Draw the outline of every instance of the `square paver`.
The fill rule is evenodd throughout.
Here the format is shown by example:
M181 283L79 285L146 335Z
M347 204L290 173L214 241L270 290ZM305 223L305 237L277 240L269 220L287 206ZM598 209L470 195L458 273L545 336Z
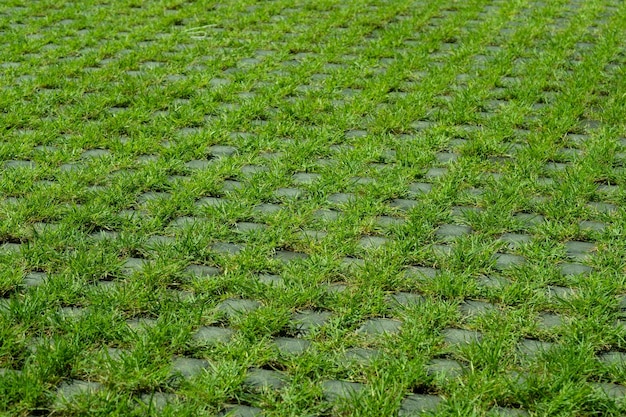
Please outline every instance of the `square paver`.
M477 331L461 329L453 328L447 328L442 331L444 338L444 342L448 345L452 347L459 347L478 342L482 339L482 334Z
M329 401L341 401L357 397L366 391L366 387L364 384L352 382L335 380L329 380L322 383L322 389L325 399Z
M301 312L294 314L291 322L295 329L299 331L304 333L309 332L317 328L325 325L332 316L331 312L321 311L316 311L306 310Z
M77 380L71 380L61 383L56 392L56 399L54 405L55 408L59 408L74 401L81 396L88 396L93 395L102 390L103 386L96 382L92 382Z
M269 389L272 390L277 390L283 388L287 382L287 377L283 374L277 371L262 369L250 369L247 374L244 380L244 384L252 390L255 391L261 391Z
M448 359L433 359L427 363L426 367L426 371L429 376L438 377L446 379L455 379L459 377L463 374L464 370L463 366L458 362L454 360Z
M598 392L613 400L621 402L625 401L626 397L626 387L623 385L613 383L601 382L591 383L592 387Z
M198 375L209 368L209 362L205 360L201 359L185 357L177 357L173 359L171 367L170 374L175 377L181 377L185 379L191 378Z
M231 319L236 318L251 312L261 307L261 303L255 300L245 299L233 299L235 298L225 300L218 304L217 309L220 312L224 314L227 318Z
M230 405L226 406L224 410L217 415L220 417L259 417L263 415L263 410L259 408L243 405Z
M274 339L274 344L282 356L283 355L289 356L292 355L300 355L304 353L311 348L312 345L310 341L304 339L284 337L279 337Z
M357 329L357 333L360 334L370 336L378 336L386 334L390 335L399 333L402 326L402 322L393 319L379 318L375 318L366 321Z
M203 326L198 329L193 335L192 339L194 344L203 345L211 345L221 343L228 343L232 338L235 332L232 329L219 327L209 326Z
M403 417L423 416L428 415L436 411L443 401L441 397L433 395L423 394L411 394L402 401L398 416Z
M523 358L530 359L534 359L541 355L551 351L557 346L554 343L531 339L523 339L518 346L518 350L520 354Z

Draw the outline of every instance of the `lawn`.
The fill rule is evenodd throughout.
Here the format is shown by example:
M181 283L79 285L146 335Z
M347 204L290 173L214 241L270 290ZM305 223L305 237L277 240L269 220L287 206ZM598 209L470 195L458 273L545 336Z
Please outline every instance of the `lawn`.
M140 0L30 1L0 1L0 416L8 416L471 416L624 416L626 409L626 3L619 0L234 0L224 1Z

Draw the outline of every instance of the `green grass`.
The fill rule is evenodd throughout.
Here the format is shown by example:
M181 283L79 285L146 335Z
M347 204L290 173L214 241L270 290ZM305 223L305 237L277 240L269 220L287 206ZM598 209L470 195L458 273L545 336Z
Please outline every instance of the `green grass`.
M626 191L626 45L626 6L617 0L569 1L234 1L225 2L93 0L79 3L4 1L0 10L0 415L241 416L497 416L617 416L626 414Z

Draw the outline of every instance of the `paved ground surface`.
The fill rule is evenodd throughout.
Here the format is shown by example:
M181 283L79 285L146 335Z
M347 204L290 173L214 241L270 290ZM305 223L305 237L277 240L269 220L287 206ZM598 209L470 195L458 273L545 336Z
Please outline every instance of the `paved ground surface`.
M319 415L624 415L626 391L625 201L626 123L626 9L619 1L382 1L144 2L103 0L72 3L35 1L0 3L0 363L0 412L4 415Z

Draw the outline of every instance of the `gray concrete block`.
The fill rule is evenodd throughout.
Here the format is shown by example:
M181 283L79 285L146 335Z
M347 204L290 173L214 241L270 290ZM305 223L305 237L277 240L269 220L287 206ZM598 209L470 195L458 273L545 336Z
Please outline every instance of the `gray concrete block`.
M455 248L451 245L441 244L435 244L430 247L434 255L438 257L448 257L452 255Z
M283 199L297 199L302 197L306 194L305 190L299 188L291 187L282 187L284 188L279 188L275 190L274 195L276 198Z
M74 162L70 163L64 164L59 167L59 171L64 173L71 172L78 172L83 170L86 169L85 165L77 162Z
M209 368L209 362L205 360L201 359L186 357L175 357L172 361L170 374L174 376L180 376L186 379L191 378L201 373Z
M215 267L203 265L197 265L193 264L184 269L184 273L194 278L205 278L213 276L221 275L221 270Z
M215 207L225 205L229 203L229 200L225 199L226 198L210 197L203 197L198 200L194 205L196 208Z
M304 333L311 331L318 327L324 326L332 316L331 312L323 311L304 310L304 311L294 314L291 322L293 327L298 331Z
M82 396L90 396L95 394L103 389L103 387L100 383L77 380L69 380L60 384L56 392L56 397L54 403L53 408L63 408L64 405L75 401Z
M245 186L242 182L234 180L225 180L222 185L222 190L225 192L234 192L241 189L245 188Z
M245 165L241 167L241 172L243 176L250 177L257 174L258 174L262 172L269 172L269 168L265 166L261 165Z
M186 162L184 165L186 168L192 171L197 171L204 170L212 166L214 163L213 161L204 159L196 159Z
M334 221L338 219L341 215L341 212L334 210L325 209L321 209L316 211L313 213L313 218L318 219L316 220L330 221Z
M397 198L395 199L394 199L389 203L390 207L397 209L401 211L409 211L415 207L418 206L419 202L415 200L407 199L403 199Z
M468 226L451 224L443 224L436 229L435 234L441 240L449 242L454 240L459 237L468 235L472 233L472 228Z
M455 379L459 377L463 374L464 370L461 364L454 360L446 359L433 359L427 363L426 367L426 371L427 375L437 378L450 379Z
M78 320L88 315L89 313L89 309L81 307L64 307L59 310L59 316L66 320Z
M219 327L209 326L200 327L193 335L192 338L193 345L194 344L202 346L207 346L217 344L224 344L230 342L235 332L232 329Z
M140 258L131 258L133 257L127 259L122 266L121 271L124 275L129 275L133 273L140 272L151 262L149 260Z
M559 315L551 313L544 312L539 314L537 323L537 327L541 330L550 331L555 331L565 325L565 321L563 317Z
M296 261L300 261L308 259L309 255L304 253L296 252L285 250L277 250L274 254L273 258L278 261L285 263Z
M410 126L417 131L426 130L436 125L436 123L431 121L425 120L418 120L413 122Z
M178 229L182 229L186 227L190 227L200 223L205 220L196 217L186 216L182 216L172 220L168 226L169 228Z
M86 151L81 154L81 159L96 159L105 157L110 156L112 155L111 151L110 151L106 149L91 149Z
M378 236L365 236L358 240L357 244L360 249L366 251L379 249L391 242L390 239Z
M281 355L287 356L294 355L292 356L300 355L304 353L311 348L311 343L307 340L297 338L279 337L274 339L274 344Z
M350 130L346 132L345 137L348 138L356 138L363 137L367 136L367 131L363 130L356 129L354 130ZM344 95L352 96L353 89L344 89L343 92L345 93Z
M366 321L357 329L357 333L362 335L371 336L379 336L385 334L395 334L399 333L403 323L397 320L382 318L374 318Z
M26 287L36 287L45 284L49 278L46 273L33 271L29 273L24 277L23 284Z
M123 360L125 356L129 355L131 353L129 350L117 348L107 347L103 350L103 356L109 360L116 362Z
M251 312L261 307L261 305L258 301L246 299L238 299L232 298L223 301L217 305L217 309L227 317L227 318L232 319Z
M493 275L488 276L484 275L477 278L477 282L478 286L486 289L490 289L499 290L503 289L511 284L510 280L501 276Z
M212 251L218 254L227 255L236 255L240 253L244 248L244 244L238 244L226 242L215 242L210 247Z
M149 191L151 192L146 192L142 194L137 197L137 201L141 203L145 203L150 201L154 201L165 200L171 198L171 194L166 192L159 192Z
M25 169L33 169L37 167L36 162L28 160L9 160L4 162L4 167L8 169L12 168Z
M390 216L379 216L376 220L376 225L384 229L391 229L396 227L400 227L406 224L406 220L402 218Z
M350 193L337 193L333 194L328 197L328 201L337 204L347 204L356 200L356 196L354 194Z
M433 167L433 168L428 169L426 173L424 175L425 178L432 181L439 179L447 175L448 169L446 168Z
M363 366L369 365L378 358L380 358L382 354L379 350L362 348L354 347L356 348L350 348L345 351L342 358L340 359L340 363L347 365L357 364Z
M500 271L524 264L527 261L524 257L516 255L506 254L500 253L496 253L493 257L495 261L494 268Z
M433 190L431 189L433 188L432 184L428 183L411 183L408 187L409 194L414 197L420 196L428 193Z
M597 250L596 245L592 243L588 242L573 241L569 241L565 243L566 253L568 257L574 260L579 261L583 261L590 258L591 254Z
M340 294L348 290L349 288L346 284L340 283L333 283L326 285L326 291L328 294L335 295Z
M22 374L22 370L17 370L6 368L0 368L0 377L5 377L9 378L14 377L18 377Z
M288 380L285 375L277 371L253 368L249 370L244 380L244 384L253 391L257 392L269 389L270 390L278 390L282 388L287 384Z
M457 347L479 342L482 338L482 334L478 331L468 330L453 328L448 328L441 331L444 338L444 342L448 345L452 347Z
M531 339L523 339L518 345L518 351L521 356L526 359L533 359L541 355L550 351L555 348L555 344L551 342L545 342L537 340Z
M443 401L441 397L433 395L423 394L411 394L402 401L398 416L401 417L414 417L427 415L436 411Z
M140 401L147 407L153 410L160 411L166 408L170 404L178 403L178 399L176 395L171 393L155 392L153 393L145 393L140 396Z
M626 397L626 388L625 386L613 383L592 382L591 385L594 389L609 398L616 401L623 402Z
M306 173L302 172L300 173L296 173L292 176L292 180L294 184L301 185L308 185L312 184L316 182L321 178L321 174L310 173Z
M21 244L15 243L9 243L11 242L7 243L0 244L0 254L17 254L21 252Z
M341 267L348 270L352 270L362 268L365 266L365 261L362 259L357 258L353 257L344 257L341 261Z
M446 164L446 163L450 163L455 161L459 159L459 154L455 153L447 152L439 152L435 154L435 158L438 162Z
M157 322L155 319L138 317L140 318L136 318L130 319L126 321L127 326L134 332L138 333L139 332L144 332L156 326Z
M529 235L523 234L509 233L505 233L500 237L500 241L506 244L507 249L514 251L518 249L524 245L529 243L532 241L532 237Z
M405 276L410 278L414 278L420 280L430 280L435 279L439 272L435 269L430 267L410 266L405 270Z
M562 275L569 276L577 276L586 275L593 272L593 268L586 265L581 264L577 263L564 263L560 265L560 271Z
M531 228L539 225L545 222L545 218L541 215L532 213L516 213L512 218L523 228Z
M489 417L525 417L530 415L526 410L514 408L504 407L498 407L500 406L492 408L487 415Z
M591 202L587 204L587 206L591 211L596 212L602 214L612 214L616 212L617 212L618 208L616 205L608 203L600 202Z
M144 244L144 248L151 251L154 251L164 247L176 245L176 238L170 236L156 235L152 235L146 240Z
M322 382L322 391L326 400L332 402L350 399L358 396L366 391L366 387L364 384L346 381L330 380Z
M386 299L387 304L392 308L408 308L416 306L425 302L425 298L421 294L404 292L401 292L390 295Z
M462 315L469 318L474 317L480 316L488 313L497 311L498 307L492 303L476 300L466 300L459 305L459 310Z
M593 221L580 221L579 226L582 231L591 232L603 233L606 229L607 225L605 223Z
M479 207L463 206L454 206L451 210L452 217L462 220L469 216L479 214L485 210Z
M357 177L352 177L350 178L350 182L354 185L365 185L377 183L375 179L370 177L365 177L355 176Z
M228 405L217 415L220 417L259 417L263 415L262 409L258 408L249 406L241 405Z
M260 215L272 215L277 213L281 211L283 208L281 205L268 203L263 203L265 204L260 204L252 208L253 213Z
M283 278L277 275L269 274L260 274L258 277L258 281L266 285L270 286L279 287L283 287L285 286L285 282Z
M302 240L308 242L316 242L318 243L322 241L327 235L327 233L323 231L315 230L305 230L297 233L297 237Z
M237 231L245 234L246 233L262 232L266 230L267 230L268 226L266 224L249 222L240 222L235 225Z
M213 145L208 148L208 150L209 154L215 157L226 157L231 156L237 153L237 148L233 147L234 146L220 145Z
M559 286L547 286L547 295L552 298L564 300L570 299L576 295L576 291L572 288Z
M602 363L607 366L617 366L622 367L626 366L626 353L617 351L612 351L601 354L597 359Z

